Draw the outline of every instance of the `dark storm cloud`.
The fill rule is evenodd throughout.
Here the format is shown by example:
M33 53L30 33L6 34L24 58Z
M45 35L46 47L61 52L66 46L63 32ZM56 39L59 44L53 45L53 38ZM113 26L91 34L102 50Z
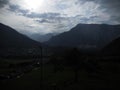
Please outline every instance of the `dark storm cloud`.
M21 9L20 6L16 5L9 5L9 9L8 10L12 12L19 13L21 13L21 15L29 18L52 18L60 16L60 13L48 13L50 12L46 13L34 13L36 12L29 13L30 11L29 10Z
M109 10L119 10L120 8L120 0L79 0L75 3L77 4L81 3L79 4L83 3L83 4L87 2L93 2L97 4L100 4L100 8L103 9L103 8Z
M0 0L0 8L5 7L3 6L9 3L9 0Z
M42 23L53 23L51 21L46 19L41 19L43 20L36 20L37 22Z
M72 28L79 23L84 23L88 24L92 23L101 24L103 23L108 24L120 24L120 0L55 0L55 2L51 0L46 0L46 1L50 1L48 6L46 3L47 2L43 2L43 5L40 6L42 7L35 10L28 8L29 4L28 6L23 6L25 5L24 0L0 0L0 11L1 9L0 16L0 21L5 24L15 28L17 30L24 33L30 32L31 33L35 33L37 32L42 33L61 32L70 30ZM12 24L11 22L12 20ZM7 7L4 7L5 6ZM44 13L45 12L47 13Z
M42 14L38 13L30 13L32 14L27 14L26 17L30 18L34 18L32 19L37 18L41 20L36 20L37 22L42 23L52 23L59 22L60 24L61 20L64 20L65 18L66 17L62 17L60 13L40 13Z
M16 5L9 5L9 9L8 10L12 12L19 13L20 13L25 16L29 11L30 10L25 10L20 8L20 6Z
M106 13L111 17L109 21L107 22L112 22L113 20L117 22L117 21L120 22L120 0L79 0L75 3L81 5L81 4L85 4L87 2L92 2L100 5L99 8L99 10L102 10L104 14L105 13ZM100 17L97 16L94 17L90 18L96 20Z
M96 2L98 0L79 0L74 3L76 4L80 4L80 5L85 3L88 2Z
M55 23L56 21L60 23L61 22L63 21L61 20L65 20L71 17L62 17L61 13L55 13L51 12L43 13L38 13L34 12L30 13L30 11L22 8L18 5L15 5L9 4L9 8L8 10L12 12L14 12L19 15L25 16L25 17L33 19L38 19L34 21L36 21L40 23ZM76 5L80 5L85 4L86 8L87 7L86 5L90 6L89 5L89 4L90 3L86 4L88 2L92 2L96 4L100 5L98 9L95 10L101 11L101 9L103 13L107 13L107 15L109 15L111 17L108 22L112 20L112 21L114 20L115 21L119 21L120 23L120 0L78 0L76 3L75 1ZM103 17L103 19L104 19L104 15L103 16L98 15L94 12L97 12L94 10L90 11L92 10L87 10L86 13L89 13L89 17L88 15L80 16L79 17L80 21L83 22L96 21L94 20L98 21L102 21L100 22L105 21L100 19L102 19L101 17ZM0 0L0 5L1 5L0 7L3 6L8 3L8 0ZM93 12L95 13L92 13Z
M62 15L59 13L54 13L50 12L46 13L38 13L32 12L31 14L29 10L21 9L20 6L16 5L9 5L9 9L8 10L12 12L15 12L16 14L24 16L28 18L35 19L37 18L39 20L35 20L36 22L43 23L55 23L57 21L58 22L62 22L60 21L65 19L64 18L60 16Z
M76 3L76 4L89 2L93 2L101 5L101 6L105 6L102 8L106 7L109 7L120 8L119 4L120 6L120 0L78 0Z
M112 10L116 10L115 11L120 9L120 0L101 0L100 4L101 6L101 8L105 8L112 11Z
M50 12L46 13L34 13L36 12L29 13L29 10L21 9L20 6L16 5L9 5L9 9L8 10L12 12L15 12L16 14L20 14L19 13L23 16L30 18L34 18L32 19L37 18L43 18L43 20L37 20L42 23L45 22L49 22L49 21L45 19L53 19L57 17L61 17L59 16L62 14L58 13L50 13L52 12L48 13ZM58 18L58 19L59 19L60 18Z
M60 23L70 18L66 17L63 17L59 16L60 17L54 17L50 18L46 17L42 17L40 20L36 20L37 22L42 23Z
M106 11L109 15L110 13L111 19L110 21L114 21L112 20L120 22L120 0L101 0L101 9L105 9L105 13Z
M58 13L41 13L43 14L37 13L30 13L32 14L27 14L27 17L32 18L48 18L46 19L58 17L62 14Z

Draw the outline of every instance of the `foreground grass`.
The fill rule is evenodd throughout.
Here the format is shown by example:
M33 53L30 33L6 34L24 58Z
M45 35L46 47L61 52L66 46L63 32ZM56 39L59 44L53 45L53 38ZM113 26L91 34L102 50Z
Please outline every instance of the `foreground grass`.
M64 69L63 71L59 71L55 73L53 71L53 65L51 64L45 64L43 70L43 77L42 86L43 86L42 90L91 90L89 89L94 90L94 89L96 90L105 88L108 89L114 89L119 87L118 82L119 80L120 82L120 74L119 72L115 73L103 71L99 73L89 73L84 70L80 70L79 73L79 75L78 82L74 82L74 73L72 69L73 68L68 67L64 67ZM9 80L7 80L3 81L0 85L1 85L0 90L41 90L41 68L36 68L31 71L32 72L25 73L22 77Z

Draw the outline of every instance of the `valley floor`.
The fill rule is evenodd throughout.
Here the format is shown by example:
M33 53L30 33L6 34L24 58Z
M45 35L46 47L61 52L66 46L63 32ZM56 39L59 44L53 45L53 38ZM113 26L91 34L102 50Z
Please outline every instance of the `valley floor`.
M18 62L7 60L5 60L10 62L4 63L7 67L7 64L12 62L13 63L19 65L23 65L22 68L17 66L15 66L12 68L0 68L0 75L5 74L3 75L8 75L12 73L14 70L14 74L18 73L18 75L13 75L15 77L11 78L5 79L0 78L0 90L95 90L108 89L112 89L114 90L119 88L120 89L119 85L120 79L120 63L119 61L120 57L101 57L103 58L98 57L92 58L94 57L89 57L86 59L90 59L99 60L99 69L94 71L95 72L90 72L90 69L88 69L82 68L78 70L78 77L76 82L75 79L75 74L73 68L69 66L62 66L55 71L53 70L55 69L53 64L49 63L43 64L42 73L41 72L41 68L39 65L35 64L31 64L32 61L22 60L23 62ZM19 64L24 62L25 62L29 63L30 64L25 64L25 67L23 64ZM117 61L112 61L115 60ZM5 65L3 66L5 67ZM21 68L21 72L20 70ZM15 72L16 71L18 72Z

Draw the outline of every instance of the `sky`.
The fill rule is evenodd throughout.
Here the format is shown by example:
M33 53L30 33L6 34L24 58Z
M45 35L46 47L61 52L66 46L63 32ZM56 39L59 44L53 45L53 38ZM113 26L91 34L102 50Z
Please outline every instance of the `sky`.
M72 28L78 24L80 23L89 24L111 24L113 25L120 24L120 0L0 0L0 22L9 26L24 34L29 35L38 33L40 34L55 33L59 33L70 30Z

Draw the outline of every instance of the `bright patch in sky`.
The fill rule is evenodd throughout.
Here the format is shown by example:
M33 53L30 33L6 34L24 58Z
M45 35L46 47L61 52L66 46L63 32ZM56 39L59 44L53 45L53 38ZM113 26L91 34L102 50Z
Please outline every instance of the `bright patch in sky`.
M32 11L36 11L37 10L43 6L44 3L45 5L45 0L25 0L23 1L24 3L25 9L28 9Z
M42 34L53 33L59 33L70 30L72 28L76 25L80 23L84 23L89 24L93 23L100 24L120 24L120 0L0 0L0 23L1 23L5 24L14 28L18 31L25 34L31 34L38 33Z

